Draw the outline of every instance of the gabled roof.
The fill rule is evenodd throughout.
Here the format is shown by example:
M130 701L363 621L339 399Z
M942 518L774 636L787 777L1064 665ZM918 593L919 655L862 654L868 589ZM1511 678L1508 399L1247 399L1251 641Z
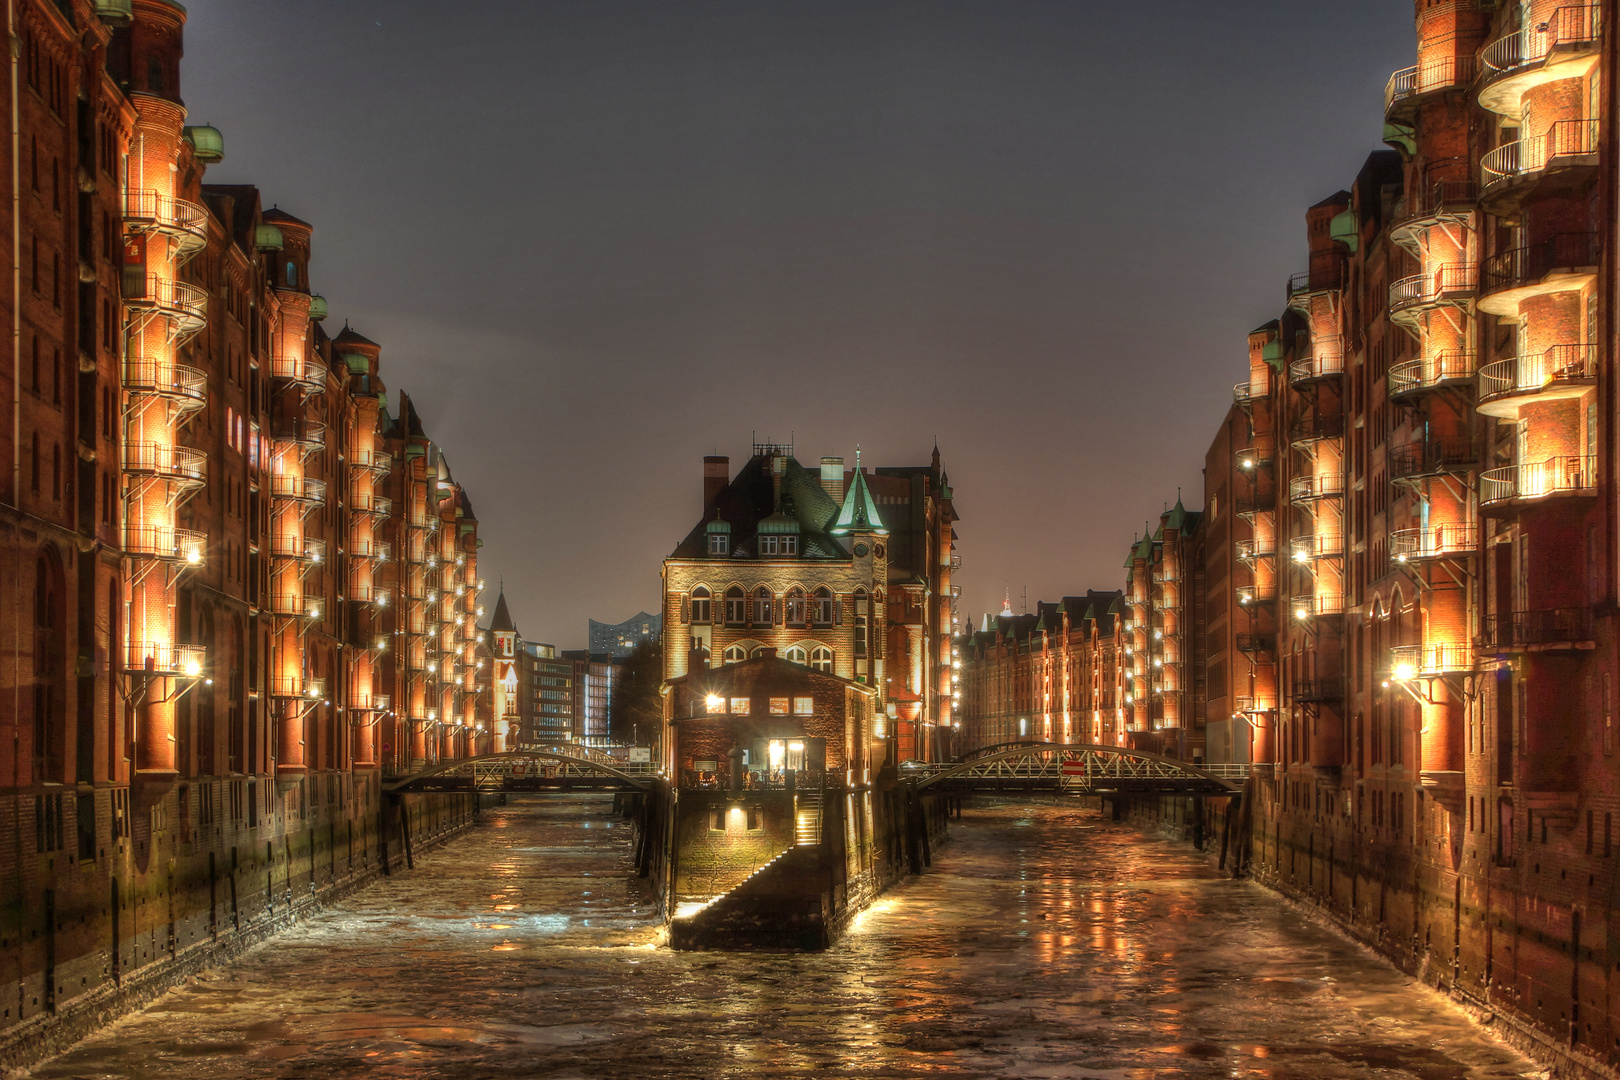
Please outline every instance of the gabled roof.
M884 525L876 504L866 482L864 471L859 467L857 454L857 467L854 473L853 482L848 491L837 519L830 531L834 535L842 535L855 531L870 531L886 535L888 530Z
M334 344L340 345L347 344L355 344L379 348L379 344L367 338L355 331L346 323L343 329L333 340Z
M672 559L709 559L707 537L712 522L724 523L731 536L730 547L732 554L743 557L757 553L756 537L767 520L766 531L782 532L789 517L798 523L800 559L849 559L843 545L827 532L839 509L820 484L819 474L813 475L792 458L785 459L780 480L780 499L772 473L772 459L761 454L750 459L717 495L708 511L671 553Z
M268 210L263 211L261 217L265 221L280 225L293 225L312 230L313 226L309 223L274 206Z

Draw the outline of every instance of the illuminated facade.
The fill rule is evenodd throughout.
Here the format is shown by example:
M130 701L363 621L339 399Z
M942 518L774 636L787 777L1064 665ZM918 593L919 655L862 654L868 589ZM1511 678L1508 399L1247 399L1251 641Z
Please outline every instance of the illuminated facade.
M762 444L735 478L725 457L705 458L703 517L664 564L664 659L666 679L684 674L695 649L716 665L739 662L768 647L784 658L876 688L900 759L938 759L943 753L940 731L952 723L951 644L955 514L951 489L935 455L929 467L845 471L842 457L824 457L815 473L800 466L789 447Z
M1088 592L1085 596L1066 597L1055 603L1040 602L1034 614L986 618L984 628L957 638L959 743L967 749L1031 740L1058 743L1127 746L1132 719L1126 688L1133 650L1125 628L1126 597L1120 592Z
M0 961L17 1003L0 1018L0 1042L80 1009L101 1009L134 972L154 973L379 866L379 772L471 753L476 709L477 525L467 500L403 394L393 414L379 374L380 348L351 330L326 336L327 302L310 289L312 226L281 210L265 210L255 187L206 184L205 171L225 153L219 131L189 124L179 91L184 8L167 0L16 0L10 174L22 180L6 237L17 273L4 301L13 329L4 382L13 391L0 438L12 466L0 479L0 605L7 613L0 715L11 734L0 741L1 804L25 842L0 857L0 914L15 945ZM461 796L432 796L438 828L462 819L471 807Z

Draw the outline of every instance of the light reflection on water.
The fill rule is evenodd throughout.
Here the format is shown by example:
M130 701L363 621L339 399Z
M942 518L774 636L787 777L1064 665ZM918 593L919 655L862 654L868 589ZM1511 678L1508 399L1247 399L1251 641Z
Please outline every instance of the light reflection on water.
M142 1080L306 1077L737 1077L824 1073L837 1077L1180 1078L1200 1077L1352 1078L1398 1075L1454 1080L1517 1076L1530 1067L1402 977L1300 920L1264 890L1221 878L1183 848L1145 838L1067 803L971 807L925 877L906 881L856 918L845 941L824 955L679 954L655 946L662 936L646 897L626 873L631 832L612 818L608 799L553 798L486 814L483 827L315 918L35 1071L38 1078L138 1077Z

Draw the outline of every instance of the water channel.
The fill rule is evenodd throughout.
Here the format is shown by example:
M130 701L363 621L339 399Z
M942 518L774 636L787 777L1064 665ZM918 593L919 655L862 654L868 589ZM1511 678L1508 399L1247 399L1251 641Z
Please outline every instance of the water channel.
M518 1078L947 1077L1112 1080L1229 1077L1467 1080L1540 1074L1430 992L1319 928L1260 887L1223 878L1183 846L1152 839L1071 803L971 805L931 871L890 891L834 950L816 956L684 954L654 947L658 921L626 869L631 832L602 797L552 797L487 812L475 830L248 954L185 985L30 1073L38 1080L117 1077L144 1080L366 1077Z

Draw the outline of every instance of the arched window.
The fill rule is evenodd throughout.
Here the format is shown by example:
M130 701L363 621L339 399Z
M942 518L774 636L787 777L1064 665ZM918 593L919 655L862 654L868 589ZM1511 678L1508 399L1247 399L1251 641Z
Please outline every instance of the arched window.
M740 662L747 658L747 652L745 648L739 645L733 645L726 648L724 655L724 661L728 664Z
M854 654L857 659L866 657L868 653L867 633L868 629L868 597L864 589L857 587L854 597L855 616L854 637Z
M753 623L760 625L768 625L772 623L772 599L770 590L764 585L758 587L754 595Z
M831 626L834 618L834 603L832 593L828 587L822 586L815 591L814 598L814 623L818 626Z
M705 587L700 585L692 592L691 607L691 623L711 623L712 609L711 592Z
M289 260L286 265L286 284L295 288L298 284L298 272L296 264Z
M818 646L811 652L810 665L813 669L830 674L833 670L834 655L831 649L824 646Z
M746 597L742 589L738 586L733 586L727 590L725 597L725 622L732 625L742 625L745 620Z
M787 625L801 627L806 624L806 607L805 594L801 588L794 587L787 593L786 602L785 621Z
M786 652L785 657L788 661L802 665L807 663L807 657L806 650L801 646L796 645L789 648Z

